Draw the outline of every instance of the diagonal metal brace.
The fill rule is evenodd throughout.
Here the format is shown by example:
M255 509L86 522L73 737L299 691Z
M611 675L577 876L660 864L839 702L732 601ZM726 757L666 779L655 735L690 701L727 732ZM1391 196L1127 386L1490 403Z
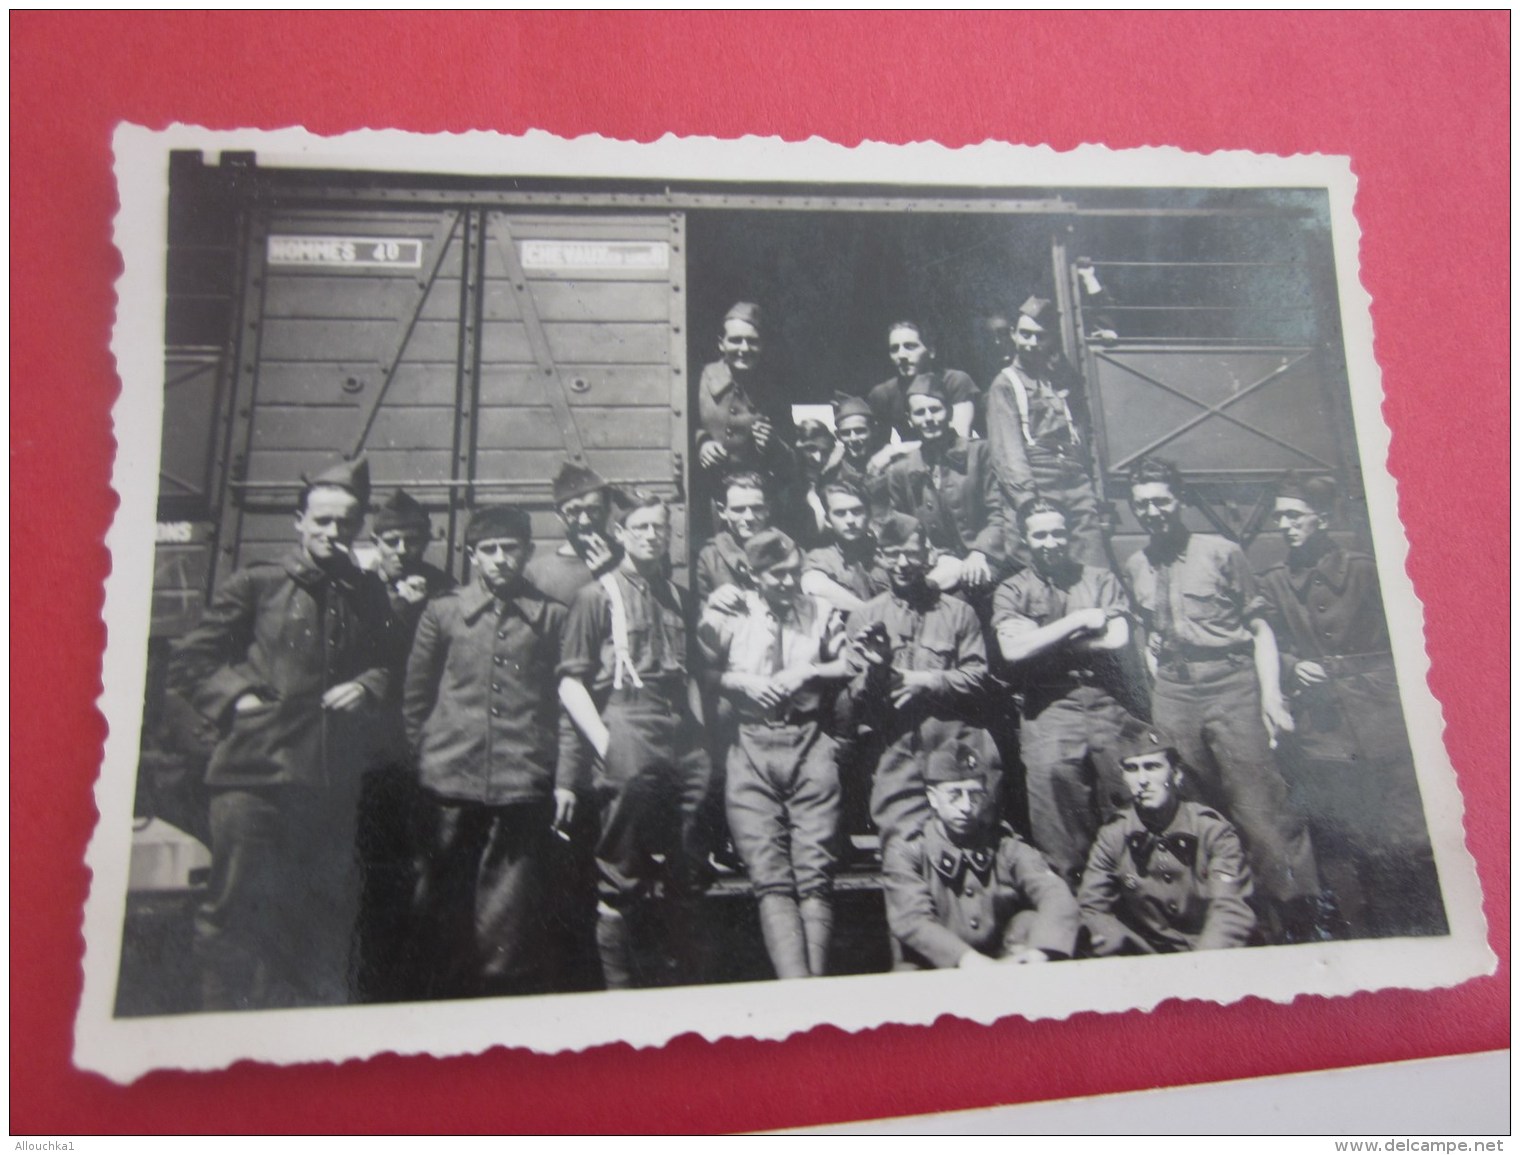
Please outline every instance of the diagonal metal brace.
M560 430L567 453L573 461L584 462L584 447L574 414L569 404L566 384L555 361L515 246L508 219L504 214L491 213L493 228L488 229L504 262L533 356L544 382L546 398Z
M349 459L355 458L364 448L380 407L394 379L407 343L415 327L462 216L459 211L444 212L427 244L430 255L424 267L417 272L414 290L405 306L397 312L394 338L389 347L380 353L378 360L382 375L381 385L372 394L361 410L357 435L347 455Z
M1111 472L1117 473L1213 417L1217 417L1328 469L1335 467L1310 453L1227 412L1228 408L1294 368L1311 355L1312 350L1306 350L1275 368L1265 376L1216 405L1210 406L1133 366L1100 353L1098 357L1176 397L1200 408L1201 412L1166 434L1109 466Z

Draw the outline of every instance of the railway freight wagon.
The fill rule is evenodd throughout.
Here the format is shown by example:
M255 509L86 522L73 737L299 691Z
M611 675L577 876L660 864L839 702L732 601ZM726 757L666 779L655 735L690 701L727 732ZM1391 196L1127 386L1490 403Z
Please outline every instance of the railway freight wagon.
M535 534L557 540L549 483L561 460L585 462L612 480L657 490L677 505L673 553L679 573L696 549L686 538L694 392L702 364L715 358L719 317L735 299L759 300L767 311L766 360L794 405L824 402L836 391L862 392L889 375L886 325L904 315L928 320L939 332L939 364L968 370L984 388L997 368L980 330L983 317L1039 292L1062 305L1064 349L1088 379L1100 472L1111 490L1136 459L1153 451L1178 459L1194 486L1197 524L1253 544L1264 526L1266 483L1287 469L1338 474L1357 507L1360 494L1322 197L1284 190L1042 190L1023 195L927 190L913 198L877 189L728 191L260 169L250 154L224 153L215 166L188 152L172 164L163 460L153 636L166 640L189 627L218 575L286 549L299 478L338 456L368 455L378 498L403 485L432 512L436 561L460 573L467 512L482 501L515 501L533 509ZM1116 549L1126 553L1137 541L1121 507ZM1096 301L1082 288L1089 267L1105 288Z
M983 322L1038 293L1061 305L1063 349L1087 380L1100 484L1115 498L1114 550L1120 561L1142 540L1123 503L1122 475L1148 452L1177 459L1193 487L1192 525L1237 538L1261 567L1278 557L1276 534L1265 534L1271 480L1289 468L1338 476L1350 501L1339 533L1367 549L1324 195L1299 190L998 189L677 185L318 171L262 167L251 153L176 153L171 160L164 429L149 687L139 808L195 830L194 809L172 805L196 773L181 758L183 724L160 690L168 644L195 623L211 587L235 567L288 550L299 479L340 456L368 455L377 501L403 486L431 513L431 560L466 578L463 529L472 507L499 500L529 506L542 550L561 540L549 483L562 460L585 462L611 480L659 491L675 505L673 560L684 583L705 522L690 502L693 422L701 365L716 358L720 317L735 300L759 301L766 313L764 357L772 379L794 405L820 404L839 391L861 394L892 373L885 351L888 324L908 316L934 326L940 366L964 369L985 389L999 366Z

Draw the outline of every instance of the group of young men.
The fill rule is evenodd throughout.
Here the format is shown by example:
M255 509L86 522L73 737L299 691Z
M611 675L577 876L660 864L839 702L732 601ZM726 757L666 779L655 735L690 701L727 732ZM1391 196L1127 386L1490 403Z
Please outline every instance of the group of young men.
M1149 543L1117 567L1101 523L1080 380L1058 351L1051 303L1033 298L1001 328L1005 363L984 394L967 375L935 366L933 335L910 319L887 327L894 376L861 398L836 396L832 424L792 421L788 395L766 376L760 309L734 305L698 385L693 524L712 522L689 592L671 571L671 506L567 462L553 482L566 544L536 553L528 512L508 505L476 508L465 531L470 579L461 587L422 560L431 531L426 511L400 492L374 514L378 566L365 572L352 557L370 495L363 463L346 463L309 481L296 514L298 548L285 563L235 572L176 651L169 680L224 735L209 765L213 876L196 924L208 1008L352 1000L367 956L395 958L381 997L469 996L703 980L704 895L730 846L753 890L767 955L778 978L829 974L835 870L857 835L875 829L893 961L903 967L960 966L1437 931L1442 917L1372 561L1330 538L1333 486L1288 479L1275 499L1288 560L1257 578L1237 544L1184 526L1182 476L1166 461L1144 461L1129 478L1129 503ZM405 809L402 920L381 946L361 908L378 883L365 832L391 823Z

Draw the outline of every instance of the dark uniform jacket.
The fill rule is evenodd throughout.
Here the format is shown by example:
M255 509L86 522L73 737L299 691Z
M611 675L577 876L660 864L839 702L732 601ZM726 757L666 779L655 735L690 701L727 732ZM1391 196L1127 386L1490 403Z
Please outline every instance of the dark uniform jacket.
M756 469L776 479L789 479L795 471L795 460L791 446L795 437L795 428L789 404L774 383L763 382L753 393L737 385L726 363L722 360L707 364L702 370L698 391L698 428L695 439L699 450L707 441L715 441L725 447L728 457L714 472L717 476L741 469ZM773 432L763 452L756 448L752 431L754 420L760 416L769 418Z
M1067 884L1053 872L1043 856L1006 826L991 828L977 844L965 849L954 845L938 820L933 818L923 829L888 843L884 865L888 922L909 960L938 968L955 967L969 947L997 959L1017 944L1026 944L1063 957L1073 954L1080 923L1077 905ZM1031 917L1015 927L1015 916L1031 911Z
M1323 535L1306 544L1305 555L1265 571L1259 580L1268 620L1275 630L1282 658L1283 677L1297 724L1292 740L1308 757L1334 761L1381 760L1409 756L1376 564L1370 556L1345 550ZM1292 675L1299 661L1318 661L1330 677L1320 686L1302 687Z
M1095 841L1078 891L1079 907L1100 954L1114 953L1127 945L1146 954L1245 946L1255 926L1255 916L1247 901L1252 893L1251 875L1235 828L1217 812L1198 803L1183 801L1163 832L1150 832L1132 807L1101 828Z
M866 541L864 550L854 557L846 557L840 542L835 542L807 551L803 565L804 572L817 571L851 592L864 602L890 590L890 578L877 559L874 544Z
M413 573L391 582L377 568L376 573L386 585L389 603L394 621L398 631L398 643L401 647L401 656L403 661L427 601L455 588L456 582L447 572L427 562L421 562ZM422 577L426 586L426 598L421 601L410 601L397 592L397 586L415 577Z
M887 719L876 718L876 725L887 721L889 732L902 732L928 717L963 720L982 726L987 720L981 716L988 674L985 640L973 609L961 599L929 589L919 599L907 600L892 592L884 593L850 616L846 630L851 637L878 621L884 625L893 650L892 667L898 670L926 671L935 675L930 687L906 709L889 711ZM852 693L868 711L883 708L882 702L874 700L870 672L859 675L851 686Z
M934 547L962 559L971 551L982 552L995 572L1005 574L1012 568L1006 510L993 466L990 447L983 441L967 441L956 434L946 439L937 450L916 449L888 469L888 493L892 508L917 518L924 526Z
M719 532L700 549L696 565L696 586L699 599L704 602L718 588L726 584L747 585L749 569L745 550L726 529Z
M509 599L500 600L477 582L429 602L423 613L407 667L403 703L407 737L417 754L421 784L449 800L496 806L543 800L555 786L575 789L574 735L560 721L556 677L567 610L524 582ZM560 757L561 744L570 745L571 758Z
M219 787L352 785L375 758L373 717L367 709L344 715L321 709L321 695L336 685L355 681L367 690L370 708L380 705L389 689L397 649L385 590L381 580L348 564L329 574L296 551L279 563L258 564L232 573L215 592L198 626L176 644L168 674L171 687L222 732L207 769L207 785ZM250 691L265 699L259 707L238 714L233 703Z

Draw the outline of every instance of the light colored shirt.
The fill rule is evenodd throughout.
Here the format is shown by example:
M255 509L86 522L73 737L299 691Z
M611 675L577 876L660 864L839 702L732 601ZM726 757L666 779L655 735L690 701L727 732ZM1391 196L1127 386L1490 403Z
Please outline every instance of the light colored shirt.
M759 593L747 591L742 612L735 614L708 612L699 626L699 637L714 669L764 677L822 661L825 640L839 628L831 628L832 608L824 601L799 593L779 616ZM809 713L817 711L822 703L817 685L805 684L778 713ZM747 696L735 694L734 698L740 719L747 721L765 720L769 713Z
M1176 554L1164 553L1152 544L1130 556L1125 565L1137 607L1148 630L1157 638L1163 653L1177 648L1226 652L1243 649L1253 642L1249 621L1264 614L1264 601L1258 594L1256 581L1239 546L1220 536L1194 533Z

